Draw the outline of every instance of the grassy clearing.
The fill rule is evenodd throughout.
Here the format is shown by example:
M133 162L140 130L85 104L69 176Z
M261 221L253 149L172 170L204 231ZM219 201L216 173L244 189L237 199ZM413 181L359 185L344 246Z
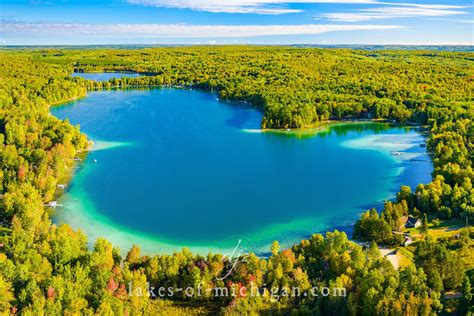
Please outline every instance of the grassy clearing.
M465 227L465 223L458 219L455 219L451 220L446 220L441 222L439 226L434 226L433 223L429 223L429 228L428 235L431 236L436 239L443 237L447 237L448 238L460 234L460 230L464 227Z
M412 258L406 255L406 253L399 251L397 251L397 255L399 266L402 269L408 266L412 263ZM397 250L403 249L405 248L400 248Z
M400 268L404 268L412 263L414 258L413 251L415 249L410 249L413 248L409 246L407 247L398 247L397 250L397 256L399 260L399 262Z

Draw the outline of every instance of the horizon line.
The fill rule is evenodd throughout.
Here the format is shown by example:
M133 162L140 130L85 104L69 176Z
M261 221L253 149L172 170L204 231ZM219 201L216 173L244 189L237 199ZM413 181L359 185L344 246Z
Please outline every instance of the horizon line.
M168 46L172 47L183 46L256 46L282 46L280 47L289 46L464 46L468 47L470 46L474 47L474 43L459 42L461 43L376 43L378 44L370 43L359 43L355 44L343 43L332 44L328 43L293 43L289 44L279 43L272 44L272 43L261 44L257 43L225 43L221 44L217 43L137 43L125 44L121 43L113 44L115 43L105 44L0 44L0 47L73 47L102 46Z

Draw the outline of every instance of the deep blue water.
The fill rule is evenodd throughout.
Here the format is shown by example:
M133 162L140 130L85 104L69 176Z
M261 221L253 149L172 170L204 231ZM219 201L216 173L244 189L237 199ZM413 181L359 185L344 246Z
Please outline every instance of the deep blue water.
M117 72L105 72L103 73L74 73L70 76L75 77L81 77L85 79L97 81L107 81L114 78L118 79L123 77L127 77L134 78L141 76L137 73Z
M249 106L218 102L214 94L179 89L157 88L146 90L117 90L93 92L83 99L52 109L54 115L80 125L83 132L96 142L96 150L90 152L85 162L81 163L62 201L66 207L57 210L55 221L68 223L85 231L91 239L105 237L124 247L150 240L148 250L173 250L188 246L206 250L227 247L242 238L248 241L249 247L255 250L277 239L284 243L291 244L316 231L352 223L363 209L384 201L396 192L401 184L415 185L419 182L430 182L431 162L413 162L410 153L426 158L425 149L419 146L424 140L415 130L379 124L354 124L338 125L312 135L289 132L260 132L259 127L262 114ZM397 158L389 153L395 149L403 154Z

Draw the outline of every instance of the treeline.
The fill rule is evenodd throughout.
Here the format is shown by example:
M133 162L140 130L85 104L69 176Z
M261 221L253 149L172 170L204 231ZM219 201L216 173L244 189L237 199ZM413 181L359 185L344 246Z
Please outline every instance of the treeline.
M261 127L304 127L329 119L368 117L430 124L432 131L428 142L429 150L433 152L435 167L434 182L418 187L414 193L404 186L393 203L387 203L381 215L372 211L363 216L355 228L357 236L367 240L388 243L397 242L392 233L401 215L430 213L443 218L472 216L473 208L473 139L472 64L466 57L469 53L433 53L428 57L422 52L384 52L377 55L361 51L266 47L190 47L129 50L41 50L0 52L0 164L1 168L0 311L9 314L53 315L66 314L134 315L143 314L192 314L216 312L227 314L261 313L266 314L417 314L425 315L443 312L442 291L461 288L464 296L460 311L466 312L472 301L470 285L474 280L471 263L462 261L459 252L472 250L472 236L465 232L460 240L436 242L428 238L418 244L414 264L398 272L381 256L376 244L364 248L348 240L344 233L334 232L315 236L283 251L275 242L267 259L250 254L237 263L219 254L195 255L186 250L170 255L141 256L139 247L133 247L126 255L105 240L97 240L93 249L87 249L86 236L65 225L55 227L43 205L52 199L57 185L79 152L87 148L87 139L76 128L49 115L49 106L85 95L88 89L149 85L183 85L215 90L221 98L246 100L266 111ZM74 69L82 71L135 71L148 74L139 78L127 78L100 83L69 77ZM162 300L145 295L149 287L191 288L206 294L189 296L182 292ZM304 294L315 288L346 289L345 296L284 295L296 287ZM237 295L214 297L213 288L224 288ZM260 295L243 295L241 289L261 288ZM142 297L132 291L138 288L143 290Z
M150 85L184 85L216 90L222 98L250 101L253 105L265 108L265 116L262 122L263 128L290 128L305 127L330 119L353 118L386 118L403 122L407 121L426 124L446 116L459 118L472 116L472 62L468 59L473 53L418 52L388 51L382 54L342 49L308 49L257 47L194 47L133 50L94 50L74 52L41 51L34 56L40 60L71 65L78 71L134 71L148 75L137 78L124 78L105 83L89 83L95 87Z

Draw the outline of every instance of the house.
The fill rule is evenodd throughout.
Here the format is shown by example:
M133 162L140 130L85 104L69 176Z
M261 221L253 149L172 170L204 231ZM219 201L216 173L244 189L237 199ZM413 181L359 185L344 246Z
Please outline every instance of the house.
M403 231L405 229L408 218L407 216L403 216L399 218L397 222L397 230L399 233Z
M44 206L55 208L57 206L57 202L56 201L52 201L48 203Z
M450 292L446 292L443 296L443 298L447 300L452 299L458 299L463 297L462 292L458 292L452 291Z
M408 216L405 226L407 228L416 228L422 225L421 220L416 218L412 216Z
M412 238L408 236L409 237L404 237L403 246L405 246L405 247L411 244L412 242L413 244L413 240Z

